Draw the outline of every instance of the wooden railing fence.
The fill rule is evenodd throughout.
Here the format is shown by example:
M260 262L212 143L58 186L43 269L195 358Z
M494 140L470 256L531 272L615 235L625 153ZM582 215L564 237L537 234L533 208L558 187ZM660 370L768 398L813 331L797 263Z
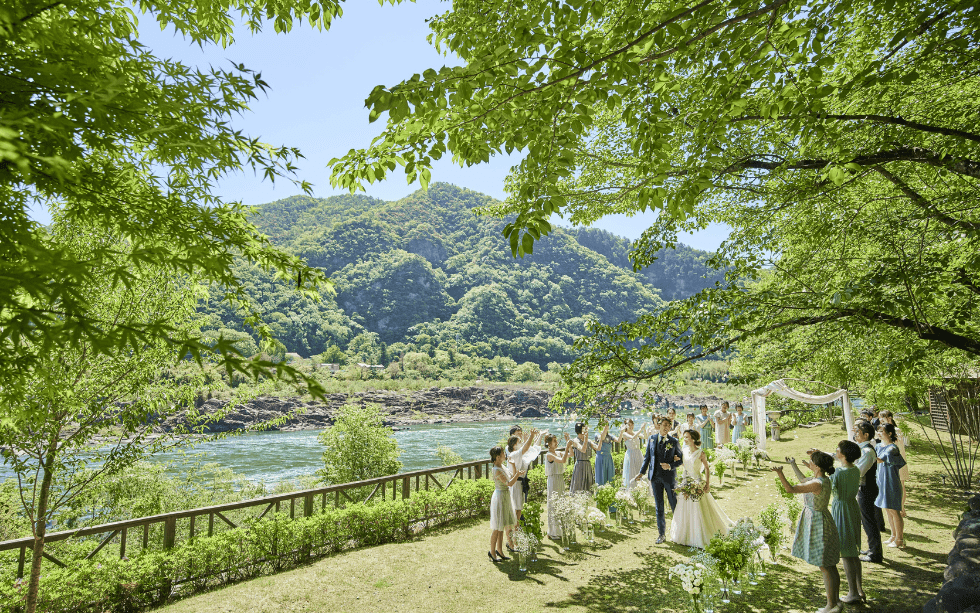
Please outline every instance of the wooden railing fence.
M456 479L479 479L489 477L491 464L487 459L381 477L367 480L281 494L243 501L149 516L76 529L48 533L45 537L45 544L71 539L101 536L98 546L85 559L90 559L115 540L119 541L119 558L124 558L135 531L143 550L150 546L151 527L162 525L162 549L172 549L178 541L178 520L188 519L188 538L193 539L196 535L205 531L202 523L206 521L206 535L211 537L222 523L233 529L240 526L227 516L232 512L265 506L255 520L261 519L271 511L278 513L288 503L290 517L295 518L299 509L302 518L315 514L317 502L322 510L329 504L338 509L349 503L367 502L379 499L408 499L413 491L448 488ZM0 542L0 551L19 550L17 577L22 579L28 552L33 549L34 537L27 537ZM67 565L46 550L43 555L50 562L62 567ZM532 463L532 467L544 463L543 453ZM624 450L624 444L614 443L613 453ZM364 497L358 495L369 488L370 492Z

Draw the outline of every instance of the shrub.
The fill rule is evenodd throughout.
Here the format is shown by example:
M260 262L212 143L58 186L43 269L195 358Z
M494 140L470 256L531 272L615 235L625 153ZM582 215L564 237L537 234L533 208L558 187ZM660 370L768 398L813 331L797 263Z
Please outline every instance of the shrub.
M342 509L327 509L308 517L290 519L288 513L280 513L210 537L199 537L168 551L143 553L131 559L120 560L116 554L107 550L92 560L83 559L88 548L76 547L77 558L65 559L68 568L46 567L41 579L39 611L109 610L136 611L165 602L173 593L182 597L220 585L298 566L313 558L350 548L406 540L418 529L482 514L488 509L494 486L489 479L456 481L443 491L417 491L409 499L354 504ZM24 601L27 584L16 580L12 573L17 564L4 564L0 573L0 613L15 613Z

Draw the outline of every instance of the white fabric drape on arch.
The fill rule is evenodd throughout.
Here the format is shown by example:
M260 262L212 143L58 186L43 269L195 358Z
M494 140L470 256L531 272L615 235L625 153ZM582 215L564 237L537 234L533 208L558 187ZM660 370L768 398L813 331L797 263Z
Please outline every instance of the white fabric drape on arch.
M787 398L810 404L827 404L842 398L844 418L847 432L850 432L854 422L854 418L847 389L841 389L825 395L812 395L795 390L788 386L784 379L779 379L763 387L752 391L753 421L753 428L758 436L758 445L761 449L765 449L766 443L766 397L774 393Z

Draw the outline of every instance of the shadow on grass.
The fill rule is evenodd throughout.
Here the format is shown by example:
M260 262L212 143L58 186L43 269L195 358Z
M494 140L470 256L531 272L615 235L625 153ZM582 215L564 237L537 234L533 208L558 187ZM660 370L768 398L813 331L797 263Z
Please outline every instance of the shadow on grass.
M547 607L553 609L581 607L593 613L656 611L686 612L690 607L689 597L681 588L679 580L670 576L670 568L676 564L676 558L658 554L658 549L635 553L642 561L641 566L631 570L616 569L596 574L587 584L579 587L564 600L545 603ZM767 576L759 579L759 585L752 586L745 584L743 593L724 606L725 612L748 613L795 610L804 612L816 610L825 605L823 585L818 568L803 573L783 565L766 565ZM870 600L867 605L848 607L852 611L918 613L936 579L935 574L904 564L889 564L889 570L903 575L903 581L887 581L885 594L868 583L869 572L865 569L866 589ZM674 545L667 548L684 555L689 553L688 548ZM846 581L842 593L846 593Z

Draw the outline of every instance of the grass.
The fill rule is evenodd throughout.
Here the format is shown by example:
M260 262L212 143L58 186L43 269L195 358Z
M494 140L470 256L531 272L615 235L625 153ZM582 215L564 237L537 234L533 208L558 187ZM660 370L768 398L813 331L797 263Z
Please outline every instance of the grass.
M231 586L174 603L163 610L169 613L348 611L501 612L571 611L580 612L686 611L688 602L677 581L669 577L669 568L691 555L687 548L670 544L655 546L656 529L652 522L636 528L599 532L595 547L583 546L564 554L549 540L528 573L520 573L515 561L492 565L487 558L489 531L486 518L434 531L414 541L361 549L322 559L300 569ZM852 611L918 613L939 588L948 551L952 545L951 532L965 506L965 495L941 485L939 463L921 442L908 448L911 472L905 550L887 549L885 565L864 564L864 579L869 605L849 607ZM723 611L813 611L823 605L823 588L818 569L789 556L786 550L780 552L778 566L768 566L769 574ZM726 476L726 486L714 491L717 499L732 519L747 515L755 517L763 506L780 500L770 470L751 471L747 480L739 469L736 479ZM800 457L809 446L832 450L843 434L838 423L790 432L789 440L768 445L773 459L789 455Z

